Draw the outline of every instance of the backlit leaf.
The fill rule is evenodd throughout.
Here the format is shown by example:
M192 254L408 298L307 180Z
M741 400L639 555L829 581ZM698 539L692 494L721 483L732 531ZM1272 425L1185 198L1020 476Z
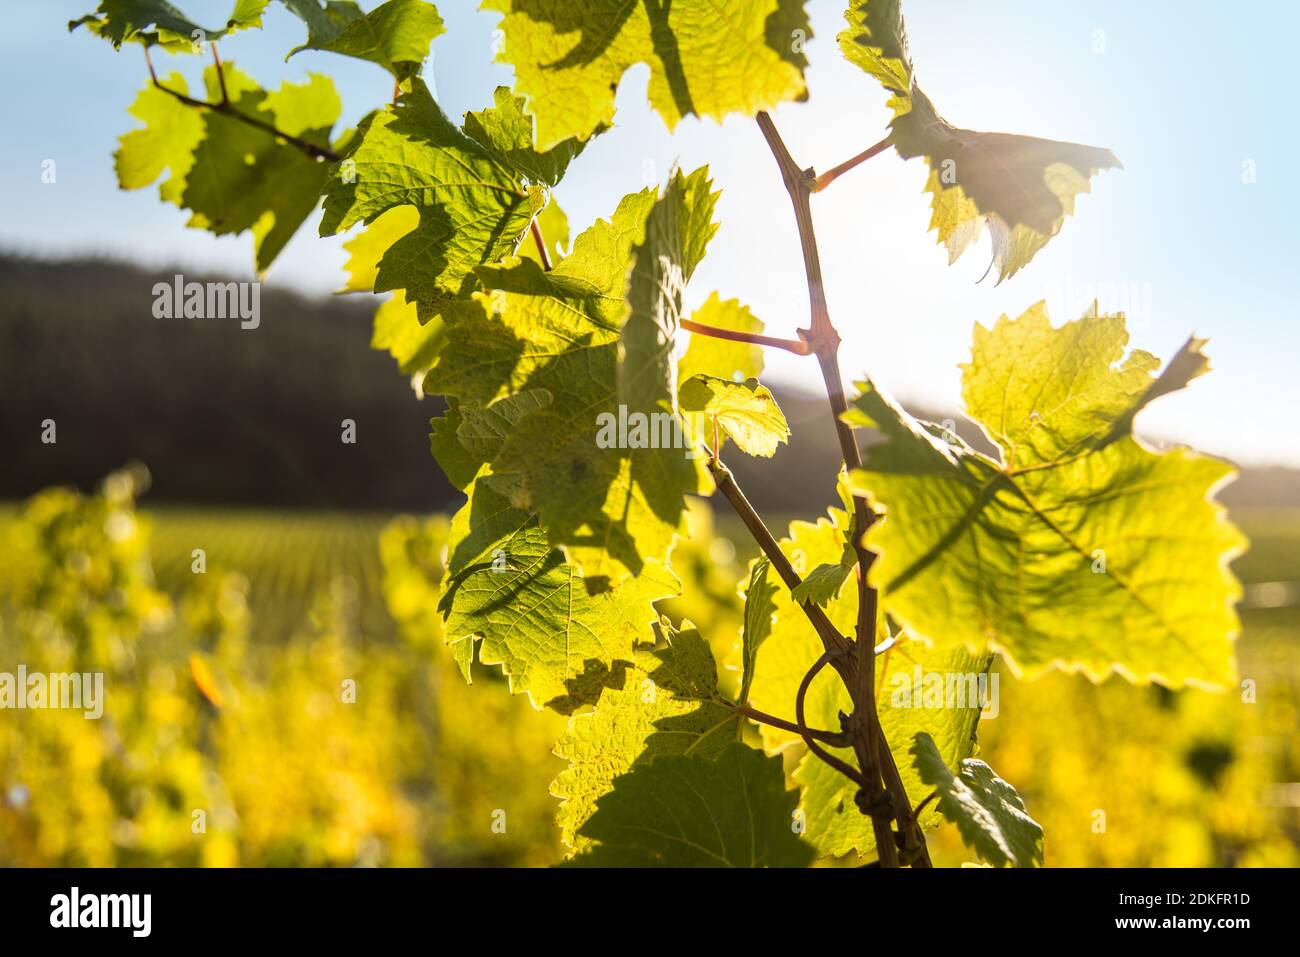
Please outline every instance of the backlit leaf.
M930 736L918 731L911 750L916 768L924 782L938 791L938 810L956 825L965 843L979 854L982 859L996 866L1035 867L1043 864L1043 828L1027 814L1023 800L1013 786L996 775L985 762L974 759L960 761L956 775L952 772Z
M774 455L779 445L788 440L790 432L786 419L771 392L754 378L739 383L706 375L696 375L683 383L679 391L679 403L684 412L697 413L704 419L699 425L707 430L713 421L745 454L768 457ZM706 433L705 441L711 443Z
M675 534L682 526L686 494L701 490L703 479L675 417L674 371L663 337L680 307L680 289L710 236L712 200L704 170L676 176L660 198L648 190L625 197L610 222L600 221L579 236L570 255L548 273L528 260L476 271L484 291L455 310L443 356L426 380L426 390L484 404L531 388L549 391L553 403L522 418L491 462L494 482L512 481L511 496L521 506L537 512L554 545L562 546L583 573L619 579L639 572L646 560L664 561ZM681 280L656 287L645 278L671 274Z
M740 714L723 700L717 688L717 672L710 646L687 621L679 632L665 622L655 626L661 641L638 646L633 664L623 671L620 687L605 688L594 711L571 717L567 731L557 744L554 752L569 763L551 785L551 793L563 800L556 817L566 844L579 848L590 842L576 838L577 831L593 812L598 798L609 791L618 775L665 755L691 754L712 758L737 739L741 724Z
M742 683L739 697L742 704L747 701L754 677L758 650L761 645L771 634L776 607L773 599L778 590L777 586L769 581L770 562L764 558L754 563L744 595L745 599L742 632Z
M613 789L598 800L596 810L580 831L580 835L597 843L572 862L582 866L702 867L801 867L809 863L814 851L793 832L792 816L797 800L796 792L786 791L780 760L737 742L712 758L699 754L661 756L616 778Z
M239 30L260 27L262 15L270 0L235 0L224 25L214 29L201 26L190 20L175 6L165 0L102 0L95 12L68 23L69 31L82 26L120 48L123 42L135 42L148 46L159 45L171 53L201 52L205 41L217 40Z
M625 2L618 0L485 0L483 8L501 13L504 39L497 58L515 68L516 89L528 99L528 110L538 118L538 144L544 149L572 136L582 141L615 117L615 93L626 70L642 62L650 66L649 101L671 129L686 115L707 116L719 121L735 111L747 115L805 95L803 45L811 35L802 0L713 0L709 3Z
M468 679L474 639L482 639L478 660L485 665L499 664L509 680L512 693L526 692L537 707L565 697L571 690L571 683L591 669L608 669L615 660L630 660L635 642L646 638L655 616L651 602L680 592L676 578L662 565L647 566L640 577L627 579L615 589L605 579L588 579L565 560L564 553L550 544L535 515L515 508L482 475L469 490L469 500L453 519L449 577L439 606L445 617L446 639Z
M315 49L343 54L378 64L399 78L411 76L419 70L428 54L431 41L445 31L444 24L434 4L421 0L389 0L365 14L353 16L354 11L348 5L336 13L328 5L322 10L311 0L287 4L309 24L308 41L291 52L290 56L304 49Z
M1001 462L927 429L867 382L846 418L852 423L880 428L888 441L868 448L866 465L850 478L886 515L867 532L866 544L880 555L870 571L889 613L919 635L940 645L999 651L1019 674L1036 675L1053 666L1082 671L1096 681L1115 670L1131 680L1221 687L1233 681L1238 585L1226 565L1245 542L1209 495L1234 473L1229 464L1182 448L1153 452L1130 434L1133 417L1148 400L1181 387L1206 367L1201 340L1191 339L1159 378L1154 357L1138 350L1120 364L1128 339L1121 317L1090 315L1054 330L1040 306L1013 322L1004 317L990 330L977 329L974 361L964 368L964 394L970 413L1001 447Z
M115 157L120 186L131 190L151 184L167 169L171 173L160 187L160 198L192 211L189 226L206 229L217 236L252 231L258 271L265 271L319 202L328 174L328 165L265 131L222 113L194 108L149 85L138 96L130 111L145 127L124 134ZM331 80L313 73L306 84L286 83L269 94L229 62L223 65L226 88L234 109L323 148L329 147L331 131L342 107ZM208 102L220 101L221 89L214 67L204 73ZM184 78L175 73L162 82L167 88L188 94Z
M418 77L407 81L396 106L373 115L361 125L358 143L331 174L321 226L322 236L342 231L360 222L373 224L389 211L406 205L418 211L418 223L381 252L374 278L374 291L404 290L406 300L417 304L421 322L441 313L449 301L466 297L477 288L474 268L512 257L533 218L546 203L546 184L529 182L529 173L543 167L557 178L579 147L566 143L541 156L523 147L517 137L527 135L513 101L506 95L508 118L494 120L496 108L471 115L466 128L480 133L485 129L512 129L514 135L504 156L450 122Z
M925 157L931 170L926 188L932 195L932 227L954 262L987 225L1000 281L1020 270L1062 228L1065 217L1073 213L1076 195L1089 191L1091 177L1103 170L1121 166L1110 150L1033 137L962 129L946 122L917 84L908 49L899 0L852 0L845 15L849 26L837 36L845 57L878 80L890 94L892 144L902 158Z

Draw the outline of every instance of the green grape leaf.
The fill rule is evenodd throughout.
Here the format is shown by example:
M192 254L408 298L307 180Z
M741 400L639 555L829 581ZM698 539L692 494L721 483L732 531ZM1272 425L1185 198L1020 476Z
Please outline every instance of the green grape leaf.
M379 215L367 226L342 245L350 254L344 266L347 278L339 292L374 292L378 277L379 263L385 252L400 239L415 230L419 223L419 211L413 206L402 205L392 207Z
M1222 687L1234 681L1233 640L1239 627L1234 608L1241 588L1226 566L1245 541L1210 495L1234 473L1227 463L1181 448L1155 453L1131 435L1132 418L1150 399L1180 388L1206 368L1200 340L1192 339L1159 378L1154 358L1139 351L1118 365L1128 340L1122 317L1091 314L1055 330L1040 306L1013 322L1004 316L991 330L977 330L974 360L964 368L963 392L972 415L1001 447L1001 462L928 430L867 382L845 418L852 424L880 428L887 441L870 447L864 469L853 473L850 481L886 515L867 532L866 545L880 555L870 572L889 614L935 644L999 650L1016 673L1034 676L1054 666L1081 672L1098 681L1114 670L1135 682Z
M796 792L786 791L780 757L771 757L736 741L712 758L701 754L665 755L634 768L615 779L613 789L598 799L596 809L578 833L597 843L571 862L576 866L731 867L802 867L810 863L814 851L793 832L792 815L798 799Z
M459 407L461 422L457 429L457 436L463 446L486 463L496 456L520 420L530 413L546 408L551 404L552 395L544 389L536 389L507 396L485 407L473 402L462 403Z
M340 35L349 24L365 16L365 11L353 0L281 0L285 7L305 23L308 30L308 37L305 43L291 50L286 59L305 49L321 49Z
M405 290L406 300L417 303L422 320L438 314L446 303L475 289L473 267L511 256L531 221L546 200L539 187L525 188L511 169L454 126L433 99L424 83L417 78L409 81L397 104L363 121L356 146L330 177L320 231L323 236L339 232L361 222L369 223L396 206L412 206L419 211L419 224L392 244L378 260L374 291Z
M627 290L628 314L622 326L618 382L619 403L642 413L675 412L677 395L674 351L675 337L682 315L682 297L686 284L719 226L712 219L718 193L712 191L706 168L700 168L688 176L675 175L647 218L643 238L636 248Z
M401 373L419 376L436 362L444 340L444 327L440 317L434 317L421 324L416 304L406 301L403 289L398 291L377 308L373 321L372 348L388 352L397 362ZM396 206L379 215L372 223L343 245L350 255L344 267L348 277L339 292L372 291L377 279L379 261L387 249L418 226L419 214L413 206ZM466 483L477 470L477 464L464 479Z
M913 85L912 67L900 0L851 0L844 15L849 27L837 34L837 42L845 58L875 78L888 91L901 101L897 106L892 98L891 105L904 110Z
M374 314L371 348L388 352L397 363L400 371L407 375L418 375L433 366L445 338L445 329L441 320L436 318L424 324L419 322L416 306L394 295L379 306Z
M171 174L160 184L159 194L162 201L183 206L186 177L195 160L194 151L204 137L205 127L203 111L185 107L168 94L152 85L145 85L127 111L144 125L121 135L114 160L119 187L125 190L141 189L155 182L168 170ZM162 81L169 88L184 93L188 92L184 77L177 72Z
M957 774L953 773L931 737L924 732L917 732L911 749L916 769L925 783L938 791L938 810L956 825L966 845L976 851L983 860L996 866L1035 867L1043 864L1043 828L1028 815L1024 802L1014 787L996 775L985 762L974 759L960 761Z
M784 415L769 390L753 378L740 383L707 375L696 375L682 383L679 392L679 402L682 410L689 413L698 413L704 416L702 427L707 429L713 421L745 454L768 457L774 455L780 443L788 441L790 430Z
M1053 331L1045 303L1039 302L1013 322L1003 316L991 330L975 325L971 362L963 366L963 399L967 411L1002 449L1005 467L1039 466L1097 448L1129 432L1136 413L1154 398L1184 388L1191 380L1209 371L1208 359L1201 350L1206 340L1194 339L1174 357L1165 373L1156 376L1161 364L1156 356L1138 349L1124 357L1127 336L1123 316L1099 316L1095 310L1082 320Z
M456 308L442 357L425 381L426 391L484 403L528 389L546 389L554 402L522 418L491 462L494 480L513 479L512 498L537 512L554 545L562 546L584 574L617 580L639 571L646 560L664 562L675 535L683 528L685 495L703 490L705 480L675 416L672 364L666 363L661 336L679 306L680 290L711 231L712 200L705 169L689 175L677 174L659 198L650 190L626 196L610 221L599 221L576 239L572 253L548 273L528 259L475 271L483 291ZM671 276L676 282L658 288L662 303L648 293L645 276Z
M458 431L461 420L458 401L453 398L447 400L447 409L444 414L430 419L430 447L432 455L448 479L455 487L464 491L475 478L485 463L466 449L460 442Z
M124 190L145 187L169 169L171 175L159 186L160 197L192 212L188 225L222 235L252 231L257 269L263 273L318 204L328 173L328 166L267 132L221 112L198 110L151 86L143 89L129 111L146 125L122 135L115 159L119 183ZM306 84L283 83L276 92L264 92L252 79L229 63L222 68L232 108L325 149L342 106L330 79L311 73ZM204 73L208 101L219 101L222 90L214 67ZM168 88L187 95L185 80L175 73L164 82Z
M485 665L499 664L508 677L511 693L526 692L538 708L571 693L570 683L593 668L609 668L616 659L629 660L637 638L644 637L656 617L651 602L680 593L679 581L662 565L648 563L641 576L628 579L613 589L604 579L586 579L549 541L536 516L511 505L509 500L493 488L492 476L480 475L469 490L469 500L453 519L449 575L439 607L444 616L447 641L467 678L475 638L482 640L478 659ZM457 435L467 430L463 419Z
M530 180L541 169L557 181L581 145L566 142L540 155L523 145L530 133L514 99L498 90L498 107L468 115L466 132L452 125L418 77L407 81L396 105L364 120L357 143L330 176L320 234L333 234L365 221L373 229L391 209L410 206L419 213L416 225L396 238L379 256L372 283L374 291L404 290L406 300L417 304L421 322L440 314L450 301L467 296L478 288L473 269L512 257L532 220L546 203L546 183ZM375 237L360 240L368 261L397 226L411 222L408 218L381 227Z
M739 698L741 703L747 703L754 676L759 646L771 635L776 607L774 598L779 588L768 579L770 561L761 558L753 566L745 593L745 598L742 631L742 681Z
M499 449L494 434L532 407L543 407L550 402L550 394L543 389L530 392L504 398L486 407L475 400L462 401L452 397L446 399L447 409L443 416L431 420L431 452L453 484L468 494L470 483L483 471L488 484L508 499L511 494L511 483L505 478L492 476L490 468L485 468ZM471 534L475 531L466 525L463 533ZM453 537L452 545L457 545L457 538Z
M290 52L290 57L305 49L314 49L342 54L378 64L401 80L417 73L428 55L431 41L446 30L434 4L421 0L389 0L367 14L362 14L349 3L339 7L328 3L324 9L312 0L285 3L289 8L307 23L309 31L308 41Z
M927 731L937 742L952 764L972 754L981 706L981 686L987 694L991 679L984 677L990 659L971 655L961 648L932 649L903 633L876 658L877 707L881 725L914 807L930 792L913 769L906 753L916 731ZM759 650L749 701L754 707L789 721L795 721L794 701L803 676L824 651L803 610L783 591L776 593L772 633ZM806 753L795 768L794 779L801 787L806 837L822 856L840 856L855 850L864 857L875 850L871 821L855 805L856 785L814 756ZM806 574L808 568L830 563L842 552L850 515L835 507L819 522L792 521L789 536L780 543L798 573ZM840 677L828 668L815 678L806 697L805 719L810 727L833 731L840 730L840 713L852 711L852 702ZM853 580L825 605L828 618L844 634L852 634L857 614L857 583ZM760 728L767 747L780 750L799 741L798 735L765 724ZM927 808L920 819L923 826L935 826L939 818L934 808ZM856 761L850 749L829 749L852 765ZM888 633L882 622L878 637L884 639Z
M924 157L931 168L926 190L932 194L932 227L948 250L950 263L956 261L986 226L990 234L1000 282L1024 267L1063 226L1065 218L1073 213L1076 196L1089 191L1091 178L1099 172L1122 165L1110 150L1013 134L981 132L955 127L942 118L917 84L908 49L899 0L852 0L845 14L849 25L837 38L845 57L879 81L891 95L891 144L904 159Z
M586 142L576 139L567 139L542 152L534 147L534 120L524 110L525 100L515 95L506 87L497 87L494 93L494 104L492 108L465 114L464 129L466 134L499 157L531 183L553 187L558 185L569 165L583 150Z
M70 31L82 26L120 48L124 42L134 42L149 46L158 45L171 53L201 52L203 42L216 40L240 30L261 27L261 17L270 0L236 0L223 28L211 29L200 26L187 18L180 10L165 0L103 0L95 12L69 22L68 27Z
M654 0L642 4L612 0L485 0L483 8L501 13L504 42L496 59L514 67L517 90L527 96L529 111L538 118L538 140L543 149L570 137L584 140L614 119L616 92L627 69L642 62L650 66L649 101L671 129L686 115L707 116L719 121L736 111L749 116L789 100L805 98L803 45L811 35L802 0L715 0L708 4L666 3Z
M735 381L757 378L764 369L763 347L752 343L738 342L692 333L686 350L678 364L678 382L684 382L698 373ZM736 299L722 300L715 291L690 318L696 322L728 330L756 333L763 333L764 323Z
M795 603L812 602L822 607L839 595L841 588L856 566L856 556L850 546L845 545L839 562L819 564L809 572L791 593Z
M624 671L620 688L605 688L594 711L571 717L566 731L556 744L555 754L569 762L552 784L549 792L563 801L556 816L565 844L580 849L589 843L576 834L594 811L598 797L608 792L620 774L665 755L693 754L713 758L739 736L741 715L722 698L717 688L717 670L709 644L688 621L678 631L664 621L654 626L660 642L637 647L633 665Z

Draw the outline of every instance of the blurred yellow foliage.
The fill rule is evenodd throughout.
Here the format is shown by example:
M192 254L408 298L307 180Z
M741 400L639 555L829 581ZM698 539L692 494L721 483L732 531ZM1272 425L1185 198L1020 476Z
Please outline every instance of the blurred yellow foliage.
M437 608L447 522L396 519L377 542L385 598L396 626L388 635L364 634L359 622L357 580L341 574L318 586L307 621L287 642L258 643L244 575L206 567L174 602L154 587L146 522L134 511L134 498L148 479L141 469L112 475L94 497L59 488L36 495L6 531L11 548L0 583L0 670L104 671L107 705L102 720L87 720L79 710L0 711L0 865L302 865L547 864L559 858L548 784L560 763L549 752L564 719L534 712L523 697L511 697L496 673L477 668L476 684L467 687L442 644Z
M102 719L88 721L79 710L0 710L0 865L548 865L562 858L548 785L563 764L551 751L567 719L510 694L498 669L474 665L467 685L444 645L438 602L446 561L447 519L398 517L382 529L343 539L338 520L325 521L332 564L304 554L302 567L286 567L284 548L265 565L238 570L191 565L190 533L174 534L169 567L182 569L166 594L154 580L149 523L134 508L148 475L138 467L110 476L95 496L57 488L37 494L6 527L0 573L0 670L103 672L107 699ZM1018 789L1045 830L1048 866L1300 866L1300 819L1294 782L1300 781L1300 676L1295 609L1247 613L1239 651L1246 683L1238 694L1180 693L1055 673L1028 684L1002 673L998 716L980 723L981 756ZM708 507L696 502L673 559L684 593L662 607L671 618L699 621L719 661L732 661L740 630L745 559L719 530ZM272 612L283 588L312 596L298 628L260 630L254 607ZM957 865L972 859L953 828L944 825L929 837L937 863ZM221 530L226 539L267 534L253 523ZM297 521L294 541L310 542L309 525ZM255 542L240 544L251 561L259 550ZM738 676L722 672L724 689Z

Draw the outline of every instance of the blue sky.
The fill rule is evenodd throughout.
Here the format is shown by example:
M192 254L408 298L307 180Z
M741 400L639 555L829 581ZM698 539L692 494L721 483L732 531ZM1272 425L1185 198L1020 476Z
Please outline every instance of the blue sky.
M1259 0L1225 9L1206 0L1068 3L1061 0L911 0L904 6L918 78L944 115L957 125L1064 139L1113 148L1126 168L1100 174L1066 226L1028 268L999 286L982 277L990 259L987 238L952 267L930 233L924 164L885 152L813 198L831 313L844 338L840 360L849 379L867 373L900 396L946 415L959 412L959 364L968 354L972 327L1046 299L1055 322L1077 317L1096 295L1104 308L1128 311L1134 345L1167 357L1192 333L1209 337L1214 372L1153 406L1139 423L1144 432L1186 442L1246 462L1300 465L1300 441L1293 418L1300 409L1300 327L1297 323L1296 196L1285 180L1300 148L1294 120L1300 4ZM6 132L0 163L0 249L37 253L110 253L154 264L251 276L251 238L217 238L183 226L186 213L158 202L155 190L117 191L110 159L117 137L135 124L125 110L146 78L141 55L65 29L66 20L92 9L94 0L9 4L0 44L0 111ZM583 154L556 193L577 228L611 212L622 195L681 167L707 164L723 194L717 211L722 226L687 294L694 305L714 291L746 301L778 336L807 323L807 300L793 219L776 168L752 120L684 121L671 136L645 103L647 67L630 70L619 89L617 126ZM775 119L798 162L824 170L880 139L889 117L876 82L842 60L835 43L844 0L808 0L815 38L808 44L810 101L777 109ZM374 65L318 52L282 58L305 35L300 22L273 3L264 29L224 40L222 53L268 86L318 70L336 79L349 123L389 97L392 81ZM466 0L441 0L449 32L435 41L429 77L449 115L483 107L512 71L491 62L497 18ZM310 222L271 269L267 282L319 295L338 287L344 255L338 239L320 240ZM811 360L771 354L768 377L815 388L820 381ZM221 22L230 0L179 0L178 5L199 22ZM159 66L198 76L199 60L181 56ZM41 163L56 161L57 182L41 184ZM1249 162L1255 182L1242 181Z

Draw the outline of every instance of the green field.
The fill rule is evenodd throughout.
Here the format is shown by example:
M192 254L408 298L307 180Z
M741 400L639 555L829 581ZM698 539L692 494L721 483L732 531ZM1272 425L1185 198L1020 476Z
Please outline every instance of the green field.
M393 628L383 601L378 537L391 515L358 513L180 508L163 508L145 512L154 523L152 553L158 585L174 596L181 592L190 578L193 549L204 549L209 571L220 569L242 572L249 580L249 599L258 641L276 642L288 638L306 619L314 595L340 577L356 584L361 639L386 638Z
M175 597L189 580L193 549L204 548L208 568L237 571L247 576L258 641L281 641L304 623L313 595L341 576L357 584L363 638L386 636L392 630L382 597L378 535L392 516L380 513L304 512L171 506L142 510L153 523L152 556L159 585ZM1247 508L1234 511L1233 517L1250 539L1250 549L1232 564L1245 587L1243 651L1247 651L1256 637L1300 639L1300 509ZM746 561L757 552L738 520L727 513L715 516L718 534L734 543L739 560ZM778 535L784 534L790 516L775 516L768 523ZM0 529L16 512L14 503L0 504ZM5 572L5 556L0 553L0 576Z

